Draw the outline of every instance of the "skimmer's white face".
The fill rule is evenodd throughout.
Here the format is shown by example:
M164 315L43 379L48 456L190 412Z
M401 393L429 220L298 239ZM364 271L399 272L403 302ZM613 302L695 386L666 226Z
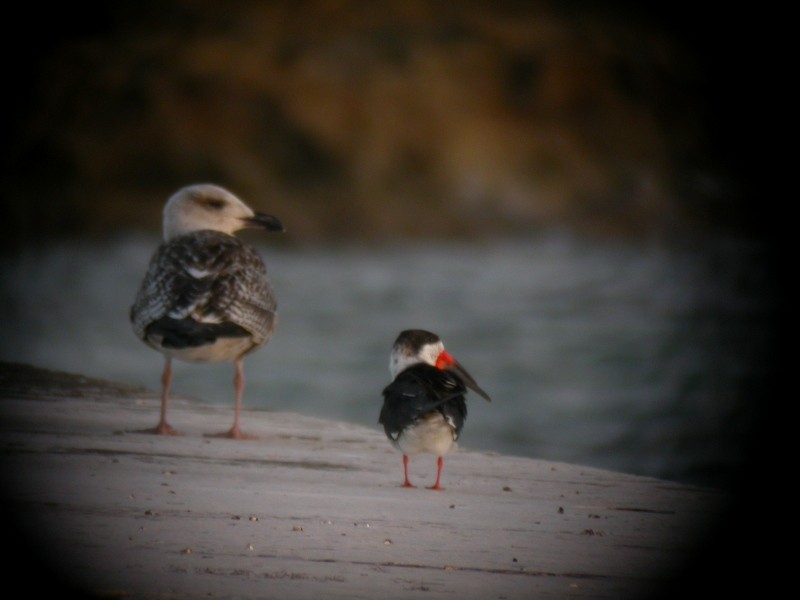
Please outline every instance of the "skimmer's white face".
M421 363L425 363L435 366L439 356L444 349L444 344L440 341L433 343L425 344L417 351L405 345L399 344L394 346L390 355L390 362L389 367L391 375L393 379L402 371L411 366Z

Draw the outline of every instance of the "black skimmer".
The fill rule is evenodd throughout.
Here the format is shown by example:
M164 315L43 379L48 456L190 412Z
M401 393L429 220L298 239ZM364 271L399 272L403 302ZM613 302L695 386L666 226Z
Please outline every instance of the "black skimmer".
M159 424L148 432L169 435L179 434L166 421L167 404L172 380L172 358L192 362L234 362L235 416L231 429L220 435L237 439L249 438L240 429L239 422L244 384L243 357L268 342L277 323L276 303L265 265L255 250L235 237L233 233L246 228L257 228L275 232L285 231L277 217L255 212L229 191L211 184L198 184L179 189L165 204L163 219L164 241L155 252L130 312L130 318L135 334L149 346L161 352L165 358L162 380L161 412Z
M427 453L437 455L437 474L435 483L430 489L441 490L441 475L443 467L443 455L449 451L460 436L467 414L465 396L468 387L491 403L489 395L481 389L470 375L446 350L439 336L427 331L415 329L401 332L393 345L390 356L390 370L393 380L383 391L384 400L379 419L389 440L403 455L404 477L403 487L415 487L409 482L408 471L409 454Z

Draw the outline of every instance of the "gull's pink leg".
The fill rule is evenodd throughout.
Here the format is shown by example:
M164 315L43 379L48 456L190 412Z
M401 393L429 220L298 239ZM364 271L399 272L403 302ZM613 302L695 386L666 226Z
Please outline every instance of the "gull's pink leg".
M162 435L182 435L167 423L166 417L167 411L167 406L172 380L172 369L170 357L165 357L165 362L161 380L162 388L160 418L158 425L153 428L142 430L143 433L150 433Z
M246 434L242 432L239 425L242 402L243 393L245 386L245 381L243 363L243 359L240 358L235 361L235 375L234 379L235 395L235 408L234 421L231 429L226 432L218 434L209 434L210 437L223 437L240 440L249 439L256 439L257 436Z

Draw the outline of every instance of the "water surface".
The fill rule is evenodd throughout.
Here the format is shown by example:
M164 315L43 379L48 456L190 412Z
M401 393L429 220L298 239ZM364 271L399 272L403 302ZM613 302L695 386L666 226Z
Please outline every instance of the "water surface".
M277 293L280 323L272 342L246 360L246 408L284 410L360 423L376 429L382 389L388 382L388 352L396 333L405 328L425 328L441 334L449 350L494 398L490 405L474 394L468 398L469 414L461 443L462 447L603 467L626 472L719 486L738 467L756 411L752 390L764 375L762 359L769 350L765 321L771 303L763 288L760 247L735 240L718 240L677 246L588 241L568 236L548 235L529 239L465 244L404 244L381 247L321 247L297 249L260 245ZM62 244L2 259L2 341L0 359L71 371L158 389L162 358L135 338L128 323L128 310L158 238L127 235L114 240ZM174 393L232 407L232 366L201 366L175 363Z

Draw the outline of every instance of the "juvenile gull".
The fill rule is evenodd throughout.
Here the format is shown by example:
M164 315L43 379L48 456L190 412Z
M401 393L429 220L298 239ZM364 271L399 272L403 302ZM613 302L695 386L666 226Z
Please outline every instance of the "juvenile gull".
M179 434L167 422L167 406L172 379L172 358L192 362L234 362L235 413L232 429L218 435L238 439L250 437L242 433L239 423L244 386L243 357L268 342L277 323L276 303L265 265L255 250L235 237L233 233L246 228L257 228L280 233L285 230L277 217L255 212L229 191L212 184L197 184L180 189L166 203L163 216L164 241L155 252L130 312L130 318L134 332L141 340L164 355L160 420L157 426L147 432L165 435Z
M441 476L443 468L443 457L453 446L460 436L467 414L465 396L468 386L488 401L492 401L464 368L447 352L439 336L428 331L415 329L402 331L394 342L390 356L390 370L393 380L383 391L384 400L379 419L389 440L403 455L404 477L403 487L413 487L408 476L409 454L426 453L437 455L437 479L430 489L441 490Z

